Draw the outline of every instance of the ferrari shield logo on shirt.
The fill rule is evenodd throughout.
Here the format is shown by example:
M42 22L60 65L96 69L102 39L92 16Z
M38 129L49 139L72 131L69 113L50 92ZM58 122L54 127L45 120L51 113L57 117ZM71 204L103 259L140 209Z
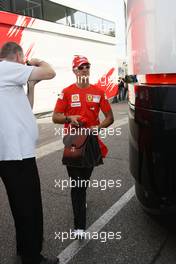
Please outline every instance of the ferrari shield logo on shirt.
M87 102L93 102L93 95L89 94L87 94L86 98Z
M79 102L80 100L79 94L72 94L71 99L72 102Z
M101 96L99 95L95 95L87 94L87 102L90 102L99 103L100 101Z

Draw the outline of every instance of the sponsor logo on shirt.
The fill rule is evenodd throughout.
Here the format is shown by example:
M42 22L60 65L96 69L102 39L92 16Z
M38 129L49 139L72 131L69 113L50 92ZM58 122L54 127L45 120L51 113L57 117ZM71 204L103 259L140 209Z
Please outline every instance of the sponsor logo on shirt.
M95 95L87 94L87 102L91 102L98 103L100 102L101 96L99 95Z
M108 99L106 93L104 93L105 100L107 100Z
M95 107L90 107L90 110L94 111L95 109Z
M97 103L101 102L100 101L101 96L99 95L93 95L93 102Z
M71 107L80 107L81 106L81 102L73 102L72 104L71 102Z
M72 94L71 99L72 102L79 102L80 100L79 94Z
M64 94L65 93L61 93L60 95L59 93L58 99L61 99L62 101Z

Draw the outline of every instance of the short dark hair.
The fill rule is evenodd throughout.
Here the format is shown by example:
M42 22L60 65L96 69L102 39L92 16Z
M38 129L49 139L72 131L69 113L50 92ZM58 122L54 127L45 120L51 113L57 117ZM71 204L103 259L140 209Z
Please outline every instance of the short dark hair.
M18 52L23 52L22 47L18 44L15 42L9 42L5 43L2 47L0 51L0 58L5 58L11 55L17 54L15 53Z

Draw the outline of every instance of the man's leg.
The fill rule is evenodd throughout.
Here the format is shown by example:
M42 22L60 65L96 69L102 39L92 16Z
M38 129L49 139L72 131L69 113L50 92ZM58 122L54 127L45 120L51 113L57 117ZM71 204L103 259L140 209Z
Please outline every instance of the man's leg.
M77 229L86 229L86 191L88 184L89 183L81 182L81 180L89 181L88 180L90 179L93 168L81 168L71 167L67 167L68 174L71 179L75 181L75 185L77 186L71 188L71 196L73 209L74 217L74 228Z
M28 259L33 258L40 262L40 253L42 249L43 231L43 218L41 197L40 182L37 168L35 158L31 158L29 159L25 159L21 161L0 161L0 174L5 185L10 205L15 222L17 243L17 248L18 254L22 256L22 259Z

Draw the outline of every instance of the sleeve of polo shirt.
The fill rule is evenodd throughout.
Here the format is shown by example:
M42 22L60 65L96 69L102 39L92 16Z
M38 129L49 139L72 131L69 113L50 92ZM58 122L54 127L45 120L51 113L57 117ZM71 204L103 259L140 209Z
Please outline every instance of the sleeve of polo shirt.
M59 96L56 103L54 110L55 113L64 113L66 109L67 105L67 101L66 94L64 91L64 89Z
M111 107L109 102L107 98L105 93L102 93L100 103L100 109L103 110L101 111L105 113L111 110Z
M12 78L14 74L14 78L11 79L15 81L13 82L16 83L18 85L25 85L27 82L31 73L35 66L29 66L18 63L14 63L14 71L12 74L11 72Z

